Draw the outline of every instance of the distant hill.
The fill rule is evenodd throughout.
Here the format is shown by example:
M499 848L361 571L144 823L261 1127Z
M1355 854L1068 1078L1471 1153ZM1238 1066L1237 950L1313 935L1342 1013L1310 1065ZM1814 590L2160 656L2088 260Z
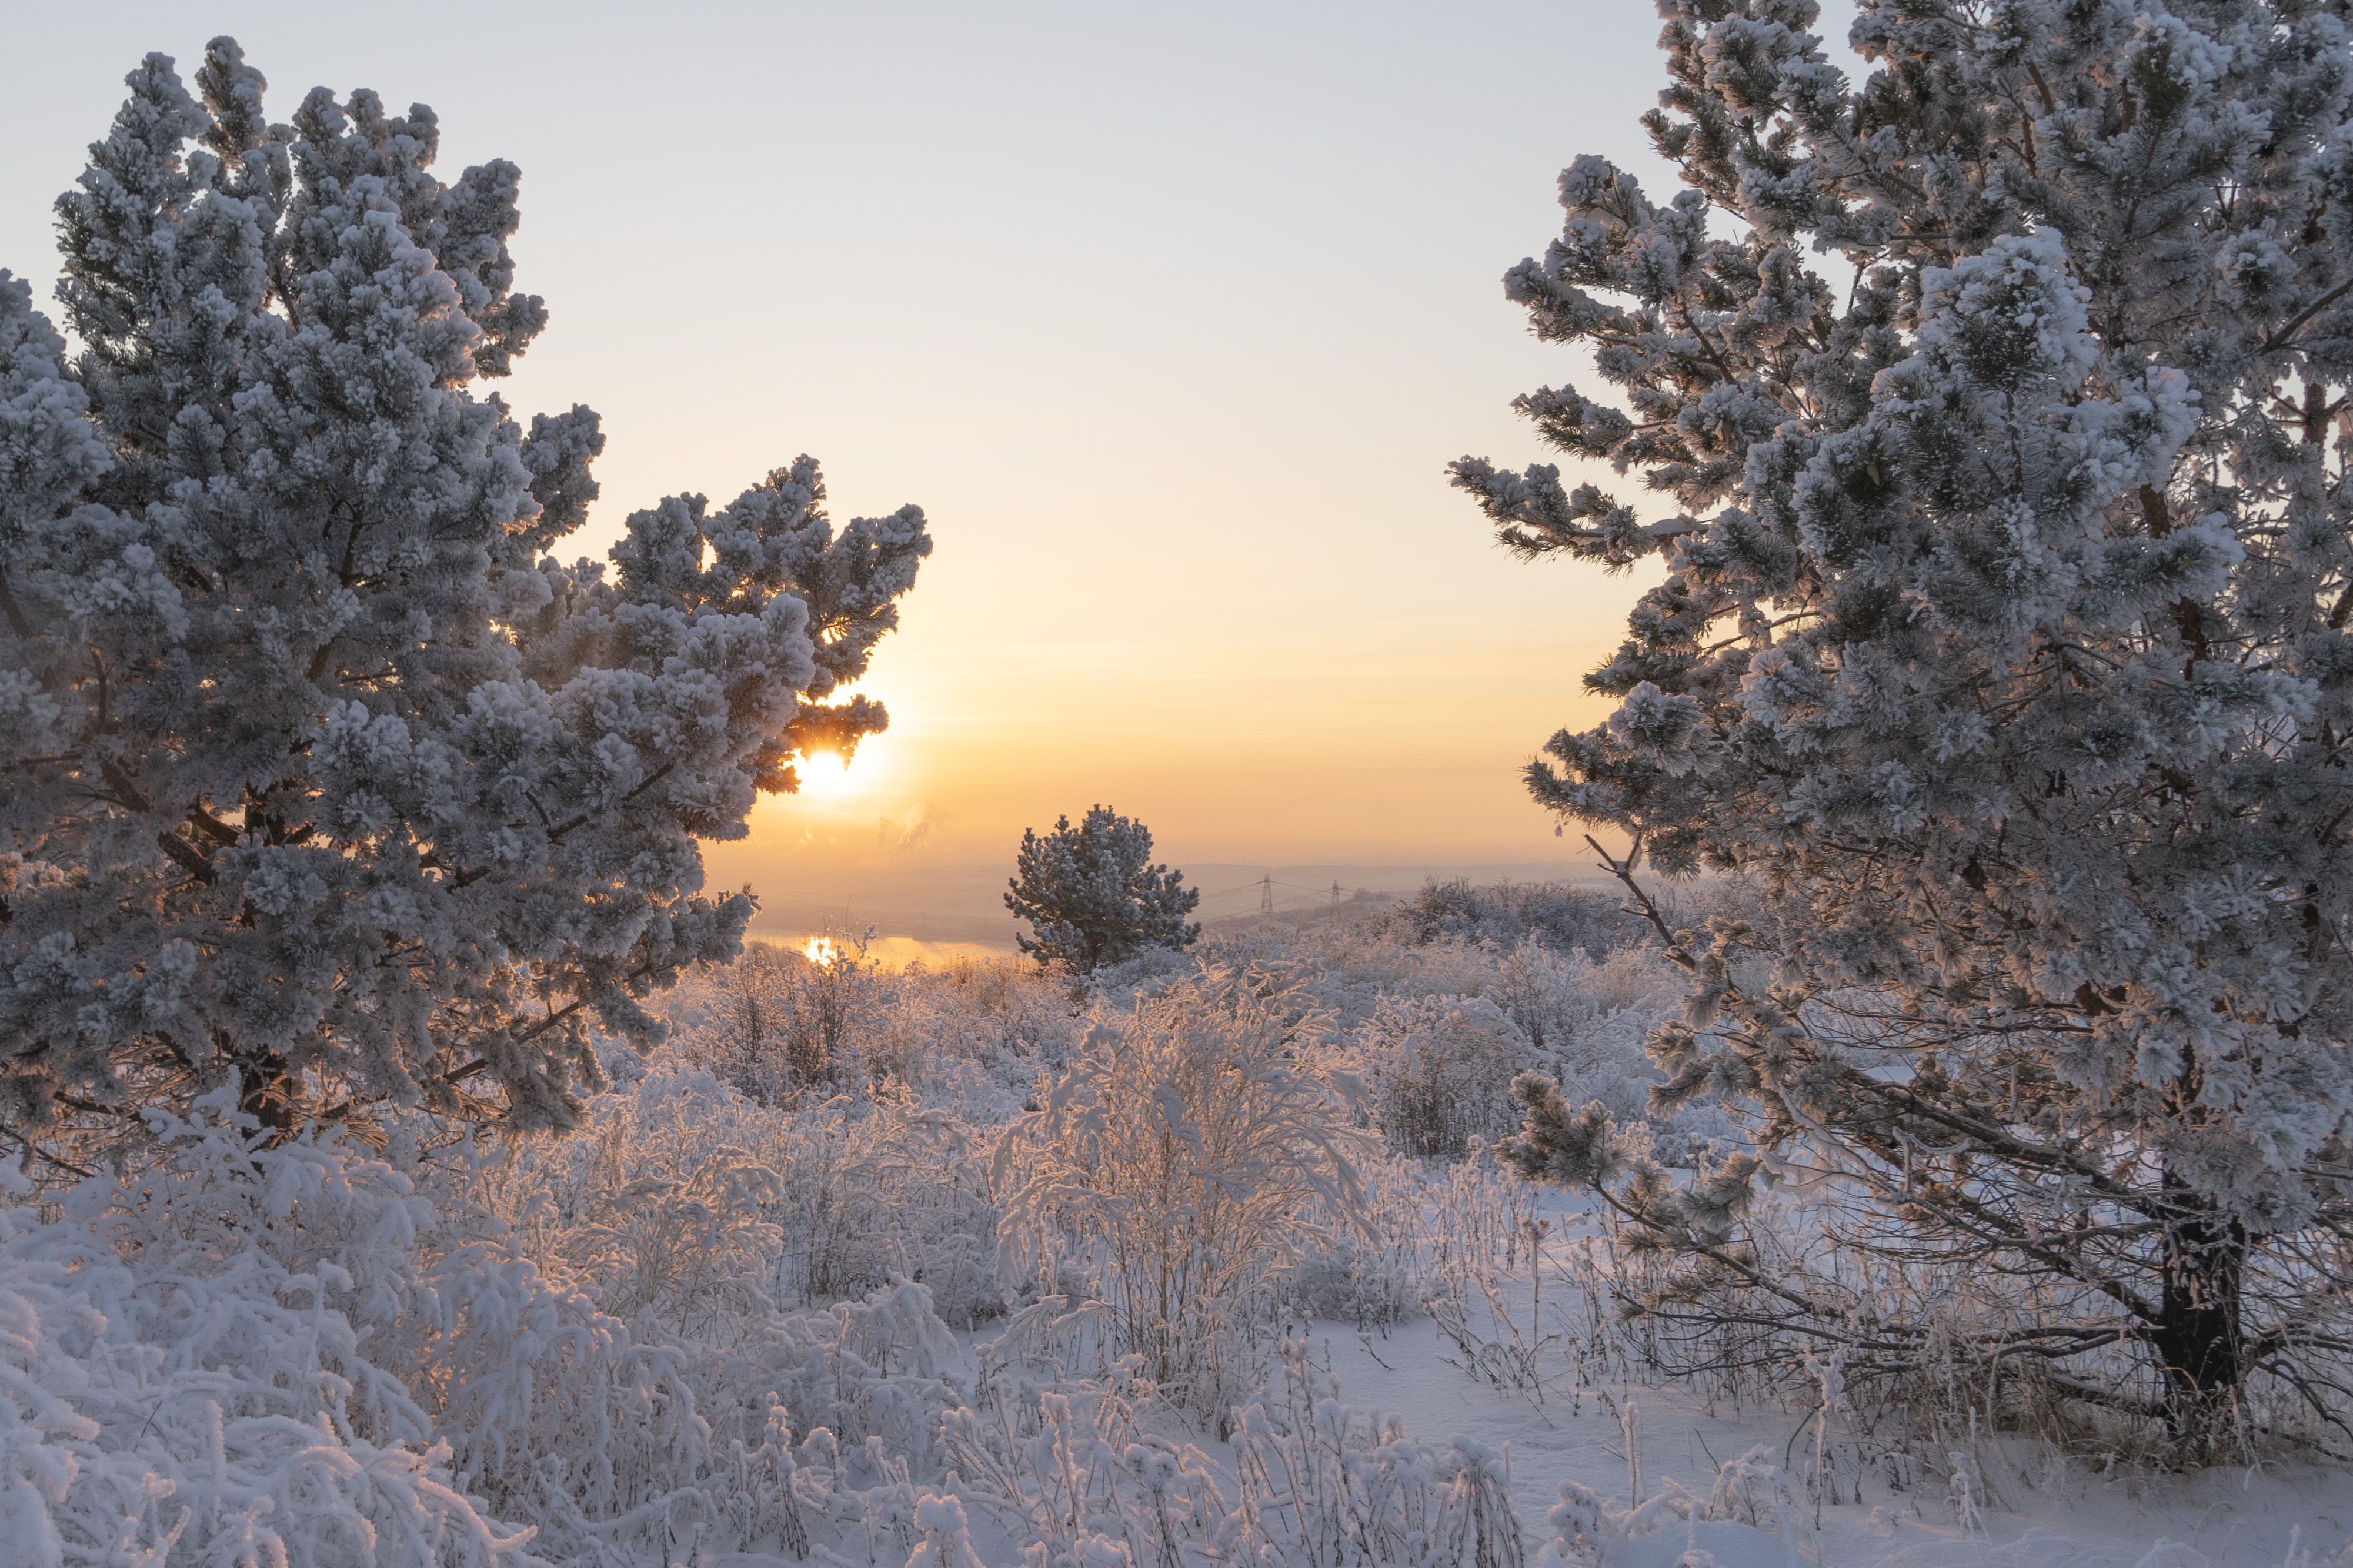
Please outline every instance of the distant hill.
M977 943L1012 951L1016 923L1001 903L1013 858L1008 852L1004 864L904 864L850 871L831 869L793 887L761 887L762 908L754 931L775 939L820 931L874 927L880 933L925 942ZM1338 901L1414 893L1427 881L1465 878L1476 884L1546 882L1601 883L1596 871L1571 862L1387 865L1196 863L1182 865L1187 882L1204 893L1198 917L1211 923L1260 915L1269 891L1278 915L1330 909L1338 885Z

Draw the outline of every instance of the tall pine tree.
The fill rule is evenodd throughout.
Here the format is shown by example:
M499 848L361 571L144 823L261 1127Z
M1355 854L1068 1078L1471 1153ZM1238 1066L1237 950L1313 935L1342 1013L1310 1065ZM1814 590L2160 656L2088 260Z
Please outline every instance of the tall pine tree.
M586 408L520 425L482 383L504 374L545 323L541 300L513 289L518 171L501 161L436 177L437 120L422 106L394 116L374 93L311 92L286 125L264 118L262 79L226 38L211 45L191 96L164 57L150 56L77 188L58 203L71 355L21 283L0 272L0 1135L65 1159L74 1128L137 1127L137 1113L239 1074L248 1109L280 1131L387 1100L542 1125L565 1123L595 1071L591 1024L642 1043L659 1032L640 1000L685 965L733 956L752 906L748 895L705 897L699 839L742 837L755 791L793 788L795 754L814 743L846 750L886 715L836 689L860 675L930 547L920 510L831 528L816 464L800 458L717 510L687 495L631 516L611 563L559 564L551 550L583 522L603 437Z
M1529 779L1540 802L1628 847L1610 859L1694 980L1687 1018L1656 1039L1667 1101L1716 1089L1753 1108L1766 1171L1824 1173L1841 1243L1978 1289L1989 1307L1945 1342L1978 1365L2207 1436L2263 1374L2324 1423L2348 1415L2347 1242L2353 1239L2353 497L2346 481L2353 366L2353 58L2341 0L1863 0L1850 38L1871 69L1852 84L1823 55L1812 0L1661 0L1671 84L1646 127L1688 185L1662 203L1602 158L1582 157L1560 177L1565 232L1506 279L1543 340L1582 345L1614 399L1547 387L1519 406L1556 449L1641 479L1648 509L1539 468L1454 467L1514 550L1665 570L1589 687L1617 704L1606 725L1555 736ZM1929 1331L1821 1279L1776 1277L1741 1236L1756 1158L1732 1160L1678 1187L1593 1115L1530 1083L1524 1168L1601 1188L1635 1231L1692 1262L1674 1289L1744 1291L1749 1310L1846 1344L1863 1371L1916 1366ZM1675 878L1715 868L1757 880L1764 919L1672 931L1634 876L1641 867Z

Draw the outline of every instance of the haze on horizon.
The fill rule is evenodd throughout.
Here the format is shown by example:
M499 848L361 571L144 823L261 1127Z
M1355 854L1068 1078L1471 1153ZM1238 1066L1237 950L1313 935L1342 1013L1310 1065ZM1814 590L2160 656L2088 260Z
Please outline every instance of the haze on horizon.
M1520 391L1585 374L1576 355L1533 342L1498 278L1558 230L1553 178L1578 153L1602 151L1672 191L1635 122L1658 89L1654 16L1622 0L1445 5L948 6L671 6L653 24L617 5L482 7L464 52L436 33L374 29L370 13L142 3L16 16L19 55L45 62L0 104L14 156L0 175L0 262L46 291L56 268L48 211L119 105L122 74L153 48L192 68L213 33L237 35L283 116L315 82L440 111L445 172L502 155L524 171L518 285L546 299L552 324L501 394L523 413L589 404L610 437L587 536L562 548L602 555L627 512L682 490L724 500L804 450L824 462L837 521L923 504L939 544L864 686L894 717L847 772L819 760L803 795L763 801L749 841L710 847L713 885L751 884L779 910L860 884L1010 859L1020 832L1103 801L1151 824L1165 858L1183 863L1581 865L1588 857L1525 797L1517 772L1553 729L1599 718L1578 679L1613 647L1646 576L1511 561L1443 472L1463 452L1522 463L1543 456L1508 405Z

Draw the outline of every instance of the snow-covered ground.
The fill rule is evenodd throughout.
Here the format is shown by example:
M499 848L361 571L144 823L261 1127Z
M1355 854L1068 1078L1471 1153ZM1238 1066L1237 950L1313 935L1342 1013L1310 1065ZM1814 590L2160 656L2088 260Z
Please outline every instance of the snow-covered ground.
M1697 1549L1699 1568L2311 1568L2353 1562L2353 1478L2337 1468L2290 1462L2173 1473L2094 1464L2024 1439L1985 1437L1947 1456L1947 1472L1904 1489L1890 1484L1883 1467L1862 1463L1851 1436L1834 1423L1822 1448L1840 1496L1817 1502L1803 1479L1820 1432L1811 1408L1777 1405L1742 1409L1660 1380L1586 1379L1575 1372L1577 1322L1561 1296L1560 1257L1590 1227L1582 1202L1548 1193L1539 1205L1556 1227L1546 1250L1554 1301L1537 1306L1525 1267L1496 1281L1498 1296L1528 1341L1548 1338L1537 1388L1497 1386L1425 1315L1381 1331L1322 1320L1297 1326L1313 1361L1334 1373L1346 1403L1397 1416L1414 1437L1431 1443L1460 1437L1503 1453L1531 1563L1551 1532L1545 1522L1568 1481L1620 1504L1685 1491L1704 1505L1726 1463L1756 1449L1790 1479L1788 1507L1759 1522L1660 1514L1641 1531L1604 1546L1599 1568L1677 1568ZM1232 1447L1193 1431L1187 1436L1230 1468ZM968 1356L995 1338L986 1332L959 1336ZM1015 1543L994 1542L1010 1565Z
M1611 1548L1606 1568L1672 1568L1691 1544L1710 1552L1721 1568L1784 1568L1789 1562L1839 1568L2264 1568L2343 1561L2353 1538L2353 1479L2339 1470L2292 1464L2181 1474L2111 1473L2021 1444L1982 1441L1968 1454L1976 1496L1942 1483L1894 1491L1876 1473L1861 1476L1861 1503L1850 1451L1839 1467L1843 1500L1819 1510L1800 1492L1788 1535L1735 1521L1668 1522L1655 1534ZM1621 1381L1578 1388L1566 1376L1540 1400L1493 1388L1461 1370L1459 1356L1427 1320L1366 1340L1350 1325L1315 1324L1311 1331L1317 1355L1327 1355L1351 1401L1395 1412L1418 1437L1440 1440L1458 1434L1509 1452L1512 1498L1534 1541L1565 1479L1623 1500L1631 1489L1626 1436L1630 1425L1645 1497L1676 1483L1705 1499L1722 1463L1757 1446L1795 1472L1815 1444L1810 1410L1714 1408L1676 1387ZM1526 1285L1514 1281L1510 1300L1525 1307Z
M771 953L672 999L680 1037L650 1062L614 1053L615 1083L569 1137L468 1139L419 1117L388 1121L374 1146L336 1131L269 1148L216 1096L111 1174L0 1205L0 1568L195 1561L411 1568L821 1564L881 1568L2311 1568L2352 1563L2353 1479L2277 1449L2256 1464L2182 1473L1978 1427L1954 1412L1814 1410L1804 1361L1680 1380L1645 1358L1587 1199L1507 1175L1476 1143L1509 1122L1509 1076L1532 1061L1639 1116L1646 1026L1670 1000L1655 967L1579 906L1522 900L1505 921L1477 902L1417 922L1262 928L1114 981L1090 1000L1029 966L958 960L902 975ZM1659 1147L1725 1130L1704 1107L1653 1124Z

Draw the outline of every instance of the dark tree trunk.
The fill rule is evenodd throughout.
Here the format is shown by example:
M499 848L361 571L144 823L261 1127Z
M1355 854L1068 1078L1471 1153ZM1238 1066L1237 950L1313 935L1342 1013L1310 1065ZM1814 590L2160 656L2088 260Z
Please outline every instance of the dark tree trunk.
M282 1058L271 1054L242 1058L239 1062L239 1110L259 1120L269 1144L274 1145L286 1140L297 1128L292 1079Z
M2217 1440L2232 1413L2244 1375L2242 1327L2242 1279L2247 1247L2245 1230L2236 1224L2183 1215L2166 1233L2159 1320L2147 1336L2161 1370L2168 1433L2177 1442L2202 1445Z

